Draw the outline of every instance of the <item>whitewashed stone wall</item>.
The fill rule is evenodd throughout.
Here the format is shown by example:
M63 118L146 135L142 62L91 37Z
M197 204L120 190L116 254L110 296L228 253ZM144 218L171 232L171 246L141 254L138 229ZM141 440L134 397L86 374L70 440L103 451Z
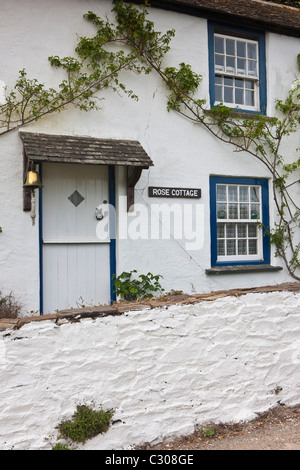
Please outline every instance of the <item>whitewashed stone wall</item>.
M0 449L49 449L56 441L56 426L62 419L71 417L78 403L92 404L115 409L114 423L105 435L100 435L85 444L84 449L126 449L146 441L154 443L168 437L192 432L197 424L248 420L255 417L255 413L265 411L280 402L290 405L300 403L300 292L275 292L271 293L252 293L236 297L232 296L190 305L174 305L169 307L127 312L122 315L57 324L49 320L28 323L18 330L7 330L1 333L0 352L1 380L0 403Z

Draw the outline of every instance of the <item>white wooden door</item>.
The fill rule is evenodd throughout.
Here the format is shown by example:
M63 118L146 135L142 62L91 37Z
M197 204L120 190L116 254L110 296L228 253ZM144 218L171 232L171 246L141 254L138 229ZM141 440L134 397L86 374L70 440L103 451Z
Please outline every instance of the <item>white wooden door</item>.
M100 222L96 217L96 208L104 203L108 203L108 168L104 166L60 164L43 164L42 216L43 268L43 314L53 313L57 310L109 303L110 297L110 242L108 234L106 240L97 238L97 223L108 225L108 215Z

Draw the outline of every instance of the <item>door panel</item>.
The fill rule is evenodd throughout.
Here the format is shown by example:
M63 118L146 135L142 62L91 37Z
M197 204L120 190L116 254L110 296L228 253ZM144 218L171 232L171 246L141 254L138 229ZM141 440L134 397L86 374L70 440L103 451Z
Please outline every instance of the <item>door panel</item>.
M109 269L109 251L105 244L69 244L65 243L55 244L44 244L43 253L43 259L44 271L43 275L44 289L43 297L44 301L44 313L53 313L57 310L102 304L109 302L110 292L110 287L108 275Z
M110 298L110 238L98 240L96 231L98 223L108 225L107 215L102 221L97 220L95 213L97 206L108 200L108 168L103 166L83 165L77 165L43 164L43 205L42 209L43 221L43 300L44 306L43 313L54 313L56 310L109 303Z

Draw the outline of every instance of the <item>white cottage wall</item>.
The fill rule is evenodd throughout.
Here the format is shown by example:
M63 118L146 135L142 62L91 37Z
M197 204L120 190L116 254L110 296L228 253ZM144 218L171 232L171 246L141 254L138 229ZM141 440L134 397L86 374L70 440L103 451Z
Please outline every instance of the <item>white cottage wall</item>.
M163 439L190 433L198 425L249 420L281 403L292 406L299 403L300 384L299 353L299 322L300 292L274 292L270 293L253 293L237 297L233 296L191 305L178 305L128 312L122 315L93 319L84 319L75 323L46 320L28 323L18 330L6 330L0 334L0 365L2 373L0 392L1 415L0 426L0 449L29 450L51 449L57 439L57 425L63 420L71 418L78 404L86 404L95 408L114 409L113 424L106 434L97 436L78 449L110 450L125 449L147 442L156 443Z
M84 113L71 107L63 113L46 117L36 123L26 126L26 131L138 140L154 162L154 167L143 173L135 191L136 203L146 207L152 203L162 204L167 201L147 198L148 186L197 187L202 189L203 233L200 238L203 243L199 249L187 251L186 240L174 240L170 234L166 240L136 239L117 240L117 261L118 273L132 269L162 275L165 290L179 289L189 293L194 291L202 292L233 287L256 286L283 282L289 279L286 272L215 276L207 276L204 270L210 267L209 178L211 174L238 176L270 177L265 168L246 155L234 153L232 148L217 141L206 131L197 127L173 112L167 113L165 90L157 75L152 73L147 77L126 74L125 81L139 96L139 102L109 92L103 93L103 110ZM62 78L61 73L51 68L47 60L50 55L68 56L73 54L78 35L92 35L95 29L83 19L82 15L90 9L99 15L107 14L111 17L111 1L71 0L55 0L51 2L32 0L28 3L8 2L3 6L0 21L1 40L0 44L1 78L10 89L16 79L18 71L24 67L29 77L36 78L50 86L56 86ZM32 228L29 214L22 211L22 148L18 133L1 136L0 189L2 205L0 225L2 226L0 264L0 289L13 292L24 305L23 315L39 309L38 217L36 226ZM176 33L167 61L169 65L176 65L183 61L190 63L195 71L203 75L199 95L208 99L208 71L207 20L151 8L149 18L154 21L157 30L165 31L174 27ZM274 110L273 101L276 96L284 97L296 75L295 57L299 51L299 39L267 33L268 110L271 115ZM126 196L124 169L118 169L117 206L119 210L119 225L127 214L120 208L126 205L118 196ZM287 146L287 152L292 154L297 144L297 136L293 136ZM141 230L145 228L147 220L147 216L140 219ZM187 201L182 200L170 201L166 204L175 202L183 207ZM275 221L276 213L271 206L271 221ZM272 261L277 265L281 262L272 256ZM287 65L282 67L283 58Z

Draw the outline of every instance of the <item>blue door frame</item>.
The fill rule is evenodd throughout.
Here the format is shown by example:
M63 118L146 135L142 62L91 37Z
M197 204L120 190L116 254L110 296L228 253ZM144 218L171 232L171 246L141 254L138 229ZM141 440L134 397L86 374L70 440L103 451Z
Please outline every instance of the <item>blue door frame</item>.
M109 166L108 171L109 169L109 203L114 209L110 215L110 275L110 289L111 293L110 298L112 304L116 299L116 294L114 291L114 285L113 276L116 275L116 218L115 213L116 215L115 209L116 205L115 176L115 166Z
M110 218L110 303L113 303L116 299L116 295L114 291L113 277L116 273L116 228L115 211L111 211ZM39 269L40 281L39 285L40 311L40 315L43 315L43 212L42 208L43 204L43 191L41 187L39 190ZM109 182L109 203L114 209L116 204L115 195L115 166L108 166ZM42 181L42 164L40 165L39 173Z
M38 209L39 213L39 282L39 293L40 303L39 307L40 315L43 315L43 221L42 214L43 196L43 192L41 187L39 190L39 205ZM40 164L39 167L39 174L42 182L42 164Z

